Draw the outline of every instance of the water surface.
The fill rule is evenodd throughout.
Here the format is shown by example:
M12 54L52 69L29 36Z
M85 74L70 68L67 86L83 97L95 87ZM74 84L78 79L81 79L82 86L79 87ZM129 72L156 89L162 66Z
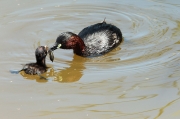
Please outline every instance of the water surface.
M10 119L14 118L21 119L70 119L74 118L79 119L170 119L180 119L180 91L179 93L180 85L180 30L180 2L168 0L138 0L134 1L120 0L100 0L96 1L72 0L65 1L59 0L41 0L37 1L19 0L10 1L0 0L0 34L1 38L0 53L0 67L0 117L3 119ZM17 70L21 69L23 64L35 61L34 51L40 45L52 46L60 32L70 31L78 34L83 28L102 21L106 17L106 23L112 23L121 29L124 39L121 45L109 53L101 57L89 58L83 58L73 54L72 50L58 50L54 51L55 59L53 63L47 57L46 64L50 67L47 73L43 74L48 80L41 79L39 76L30 76L23 73L17 74L11 74L9 70Z

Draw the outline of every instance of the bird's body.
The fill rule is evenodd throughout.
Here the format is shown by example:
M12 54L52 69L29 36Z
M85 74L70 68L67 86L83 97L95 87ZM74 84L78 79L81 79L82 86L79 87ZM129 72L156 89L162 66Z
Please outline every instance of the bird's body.
M44 47L45 46L40 46L36 49L35 53L36 59L36 63L31 63L25 64L22 70L20 71L23 71L27 74L34 75L38 74L38 75L46 72L47 71L47 67L45 61L46 56L47 54L47 50L48 50L46 46Z
M46 72L47 71L47 67L45 66L40 65L36 63L28 63L30 64L25 64L24 68L23 66L23 71L27 74L34 75L38 74L42 74Z
M59 48L64 49L73 49L74 53L80 56L86 57L90 57L99 56L107 53L119 45L122 41L122 34L119 28L111 24L107 24L104 20L102 23L98 23L85 28L77 35L71 32L65 32L60 34L56 40L56 41L53 47L50 48L51 51L53 51Z
M108 52L120 44L122 40L122 36L121 32L116 26L109 24L107 24L103 22L104 23L99 23L85 28L77 35L83 40L86 47L86 51L85 56L97 56L102 55Z

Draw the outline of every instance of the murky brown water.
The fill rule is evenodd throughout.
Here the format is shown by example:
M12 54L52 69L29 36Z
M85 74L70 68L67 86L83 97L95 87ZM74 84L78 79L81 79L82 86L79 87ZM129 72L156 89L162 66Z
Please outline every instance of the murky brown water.
M115 0L86 0L71 0L67 1L57 0L30 0L12 0L14 1L0 0L0 36L1 40L0 51L0 108L0 118L3 119L179 119L180 117L180 22L180 1L162 0L138 0L134 1L122 0L121 1ZM46 45L50 46L54 43L57 36L62 32L69 31L77 33L87 26L101 21L106 17L107 22L115 25L122 30L124 41L119 47L106 55L99 57L89 59L80 57L73 54L71 50L57 50L54 52L55 60L53 64L47 57L47 63L50 68L44 76L48 78L48 80L41 79L37 76L30 76L23 74L11 74L9 70L17 70L21 69L23 64L35 61L34 52L37 46L42 45Z

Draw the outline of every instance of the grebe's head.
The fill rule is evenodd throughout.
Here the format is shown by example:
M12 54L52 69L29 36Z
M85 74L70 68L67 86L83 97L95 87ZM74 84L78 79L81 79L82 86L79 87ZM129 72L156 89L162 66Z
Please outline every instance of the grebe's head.
M36 49L35 54L37 62L44 62L47 55L48 47L46 46L40 46Z
M63 49L73 49L75 47L76 43L76 39L77 35L73 33L69 32L63 32L65 33L61 33L57 38L56 41L52 47L50 48L49 49L48 54L49 52L50 59L53 63L54 58L53 51L60 48Z
M62 33L58 36L54 45L54 47L53 45L50 49L53 51L59 48L64 49L72 49L73 47L73 42L75 42L74 38L72 37L74 36L78 36L76 34L69 32L66 32Z

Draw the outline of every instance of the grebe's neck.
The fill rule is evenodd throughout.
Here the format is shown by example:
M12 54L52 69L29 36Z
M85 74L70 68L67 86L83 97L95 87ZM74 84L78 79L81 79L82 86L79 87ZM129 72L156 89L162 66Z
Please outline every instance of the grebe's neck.
M83 41L78 35L75 34L71 36L67 45L70 45L73 50L75 54L80 55L82 56L85 50L85 45Z
M45 58L41 59L36 58L36 62L38 65L46 67L46 63Z

